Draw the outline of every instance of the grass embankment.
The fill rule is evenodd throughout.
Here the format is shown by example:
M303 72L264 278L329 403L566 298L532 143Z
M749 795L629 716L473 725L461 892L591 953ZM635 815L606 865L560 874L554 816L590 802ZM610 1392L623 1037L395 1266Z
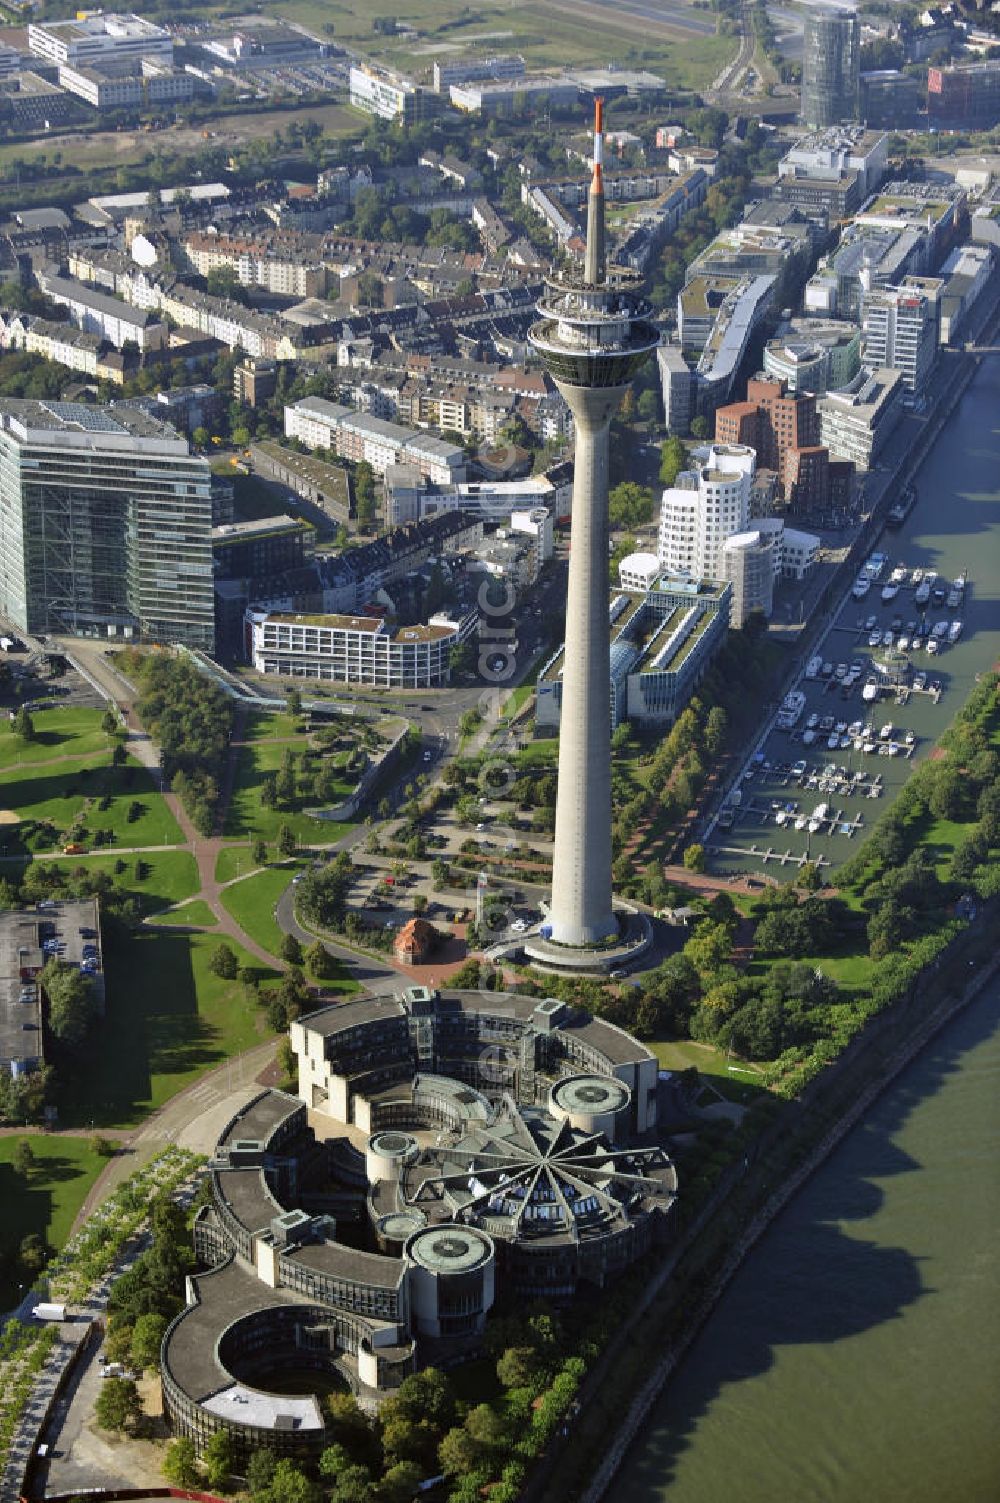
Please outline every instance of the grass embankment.
M418 30L422 40L372 33L371 10L360 0L350 0L334 10L337 41L409 73L429 73L438 48L445 46L445 58L481 45L484 34L504 39L485 44L524 54L531 71L575 65L605 67L612 56L629 66L649 68L666 76L674 88L705 88L734 54L734 38L715 36L713 14L692 8L693 29L626 10L610 13L594 4L572 6L565 0L519 8L498 4L470 8L459 0L414 0L406 9L406 22ZM280 13L320 33L330 20L330 7L321 0L285 0Z
M344 770L349 753L343 750L326 751L305 734L295 734L296 723L288 714L260 712L249 716L238 753L234 784L224 829L226 836L275 840L283 826L289 828L301 844L334 842L348 826L316 818L307 808L335 806L355 789L357 779ZM264 787L279 777L290 751L295 757L295 792L293 798L282 798L268 807L261 797ZM329 774L322 798L303 789L302 776L307 761L309 774Z
M60 1248L67 1240L75 1217L107 1160L93 1150L89 1138L56 1137L32 1132L23 1136L29 1143L35 1162L26 1178L15 1172L12 1163L21 1138L12 1135L0 1137L0 1204L4 1208L0 1231L0 1271L6 1268L25 1237L36 1233L48 1247ZM0 1272L0 1310L9 1309L17 1300L17 1282L4 1278Z
M114 888L140 897L144 914L152 915L195 895L200 889L196 860L188 851L167 851L146 852L141 856L125 856L108 853L96 855L47 857L35 864L36 871L68 878L79 872L104 873L110 878ZM20 880L32 864L29 857L0 863L0 874Z
M215 934L181 933L163 927L131 934L113 933L105 949L108 1000L106 1018L80 1053L78 1068L64 1086L60 1119L65 1126L133 1127L207 1070L267 1039L269 1033L264 1015L239 981L220 980L208 966L219 941ZM275 981L276 975L233 941L228 941L242 967L249 967L264 981Z
M183 834L154 784L151 774L130 757L122 768L110 765L110 755L100 765L93 755L45 764L8 768L4 771L0 803L18 817L18 823L0 826L0 843L8 854L57 850L78 828L80 843L91 846L96 830L111 832L114 844L129 847L181 845Z
M247 935L274 956L279 956L284 935L274 916L275 907L297 871L304 863L296 861L281 867L266 868L234 882L223 890L221 897L224 906Z
M0 770L4 771L61 757L110 751L110 739L101 728L102 712L98 710L54 705L50 708L36 709L31 712L35 732L33 741L25 741L11 730L0 730Z
M218 917L205 901L194 899L172 908L149 921L154 924L169 927L193 927L210 928L218 925Z
M241 843L222 847L217 856L214 873L216 881L224 883L232 881L245 875L254 868L250 843Z

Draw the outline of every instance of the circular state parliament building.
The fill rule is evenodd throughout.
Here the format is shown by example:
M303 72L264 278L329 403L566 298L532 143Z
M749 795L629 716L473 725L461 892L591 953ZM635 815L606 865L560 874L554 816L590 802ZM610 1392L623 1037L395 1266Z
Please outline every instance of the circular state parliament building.
M176 1432L190 1436L200 1449L215 1430L228 1430L240 1461L261 1445L283 1454L315 1455L328 1443L319 1392L342 1378L369 1411L421 1365L450 1365L475 1355L495 1298L566 1301L586 1286L601 1286L669 1234L678 1178L655 1134L659 1069L654 1054L622 1030L559 1001L499 993L431 991L414 985L401 992L337 1003L293 1023L290 1036L298 1061L298 1096L264 1090L228 1123L209 1165L211 1200L195 1218L195 1251L202 1270L188 1279L187 1306L164 1334L161 1366L165 1413Z

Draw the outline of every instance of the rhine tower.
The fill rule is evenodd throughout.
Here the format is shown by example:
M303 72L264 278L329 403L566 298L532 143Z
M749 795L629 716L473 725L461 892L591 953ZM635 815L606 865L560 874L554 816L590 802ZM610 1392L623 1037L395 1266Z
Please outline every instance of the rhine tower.
M576 443L561 709L552 895L548 920L552 944L583 949L606 942L619 931L612 903L610 635L608 574L609 540L609 425L635 373L659 342L659 335L637 295L638 277L628 271L607 267L605 243L605 204L602 174L603 140L603 100L596 100L593 171L589 194L586 250L583 275L561 274L550 279L529 337L574 415Z

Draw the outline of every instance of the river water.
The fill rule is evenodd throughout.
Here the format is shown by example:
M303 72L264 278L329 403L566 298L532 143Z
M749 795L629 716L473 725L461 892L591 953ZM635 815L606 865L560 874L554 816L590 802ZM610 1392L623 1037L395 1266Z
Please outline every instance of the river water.
M995 984L930 1045L885 1094L762 1239L735 1278L663 1397L610 1491L615 1503L990 1503L1000 1501L1000 1284L997 1249L1000 1238L1000 984ZM981 673L1000 658L1000 360L985 363L918 477L920 500L902 532L888 542L893 557L952 577L968 568L972 582L966 609L966 635L934 666L947 687L939 724L926 732L937 736Z
M886 1092L759 1242L730 1285L650 1419L608 1496L631 1503L946 1503L995 1503L1000 1496L1000 1428L996 1419L1000 1386L1000 1294L996 1250L1000 1205L996 1150L1000 1127L1000 985L995 985L944 1030Z

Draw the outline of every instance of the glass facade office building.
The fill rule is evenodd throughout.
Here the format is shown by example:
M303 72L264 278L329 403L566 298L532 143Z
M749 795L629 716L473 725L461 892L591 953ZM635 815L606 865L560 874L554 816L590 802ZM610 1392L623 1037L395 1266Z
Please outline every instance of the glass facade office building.
M851 12L815 10L809 9L805 18L801 98L801 118L809 127L824 127L857 120L859 116L860 51L860 25L857 15Z
M0 401L0 612L23 631L179 643L211 652L214 647L210 474L206 461L191 454L187 442L172 428L129 408L102 409L68 402Z

